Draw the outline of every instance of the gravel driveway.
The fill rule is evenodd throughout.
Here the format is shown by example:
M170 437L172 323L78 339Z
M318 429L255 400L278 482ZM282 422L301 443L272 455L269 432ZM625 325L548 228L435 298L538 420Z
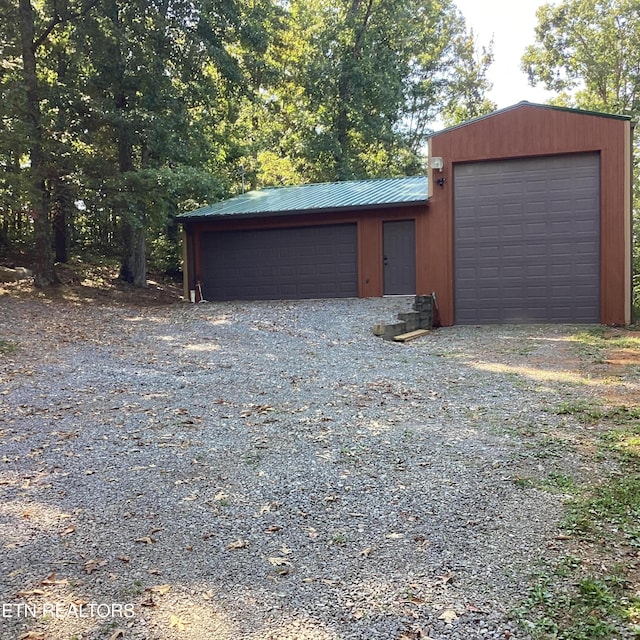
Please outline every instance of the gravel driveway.
M0 637L55 640L87 638L264 640L271 639L527 638L509 614L526 594L532 570L563 552L558 527L566 496L517 480L563 473L575 477L593 474L593 463L554 434L571 419L553 408L599 392L568 339L579 328L566 326L452 327L403 345L382 341L371 334L371 326L410 309L411 298L133 307L15 299L0 296L0 339L9 343L0 354L1 490L0 518L2 614Z

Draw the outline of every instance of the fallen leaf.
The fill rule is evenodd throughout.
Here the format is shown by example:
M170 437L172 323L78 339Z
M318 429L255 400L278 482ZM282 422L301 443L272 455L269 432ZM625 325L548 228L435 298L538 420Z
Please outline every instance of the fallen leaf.
M63 531L59 534L62 536L70 535L76 531L76 527L72 525L68 527Z
M17 640L45 640L45 636L43 632L38 632L30 631L26 633L19 636Z
M86 574L90 574L97 569L106 565L108 561L101 559L93 559L86 562L84 566Z
M175 628L179 631L185 631L185 621L173 614L171 614L169 620L169 628Z
M459 617L453 609L445 609L438 617L439 620L445 621L445 623L450 624Z
M126 563L130 562L131 559L130 556L125 555L121 555L117 557L119 560Z
M473 613L479 613L488 614L489 612L480 608L479 608L472 604L467 604L466 606L466 610Z
M435 583L434 581L434 586L439 586L444 585L452 581L453 579L453 574L451 571L446 574L438 577L438 578Z
M292 566L291 562L286 558L278 557L270 557L269 556L268 561L272 566Z
M431 636L427 633L426 637L424 634L424 630L419 626L415 626L410 630L408 630L402 634L398 640L419 640L423 639L428 640Z
M365 558L369 557L370 554L372 550L372 547L368 547L361 551L359 555L365 557Z
M141 606L146 607L153 607L157 606L153 599L152 595L150 593L140 604Z
M171 588L169 584L165 584L161 585L158 585L150 587L149 587L145 590L152 593L157 593L161 595L163 595L167 593Z
M157 541L149 536L144 536L146 537L142 537L135 540L137 542L148 544L153 544Z
M389 539L400 539L404 537L404 534L400 533L390 533L389 535L388 533L385 537Z
M53 432L52 435L57 435L59 439L64 440L64 439L68 439L78 437L78 433L74 432L66 432L63 431L59 432Z
M234 550L247 548L249 545L248 541L239 539L227 545L226 548L230 550Z
M151 568L147 570L150 575L161 575L162 573L160 569L154 568Z
M276 525L272 525L268 527L265 530L266 533L274 533L278 531L282 530L282 526Z
M49 592L39 589L32 589L34 590L21 591L17 592L16 597L23 597L21 598L27 597L40 596L47 597L49 596Z
M292 550L285 545L284 545L280 548L280 552L284 555L288 555L292 553Z
M69 580L65 579L57 580L55 572L48 576L39 583L44 586L51 585L67 585Z
M118 629L114 631L114 632L109 638L109 640L117 640L124 637L124 630L120 629Z

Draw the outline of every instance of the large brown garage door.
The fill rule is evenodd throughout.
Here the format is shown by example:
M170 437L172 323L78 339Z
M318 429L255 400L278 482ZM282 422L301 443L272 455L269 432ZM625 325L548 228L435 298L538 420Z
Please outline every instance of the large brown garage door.
M454 168L455 253L455 323L566 322L599 322L599 226L599 154L581 154L540 158L460 164Z
M201 243L203 295L208 300L257 299L284 299L349 297L358 295L357 267L357 228L354 224L294 228L221 232L203 234Z

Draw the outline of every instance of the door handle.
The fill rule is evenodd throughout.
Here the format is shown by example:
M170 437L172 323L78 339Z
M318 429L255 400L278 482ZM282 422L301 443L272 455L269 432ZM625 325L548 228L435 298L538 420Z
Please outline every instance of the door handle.
M383 262L384 266L387 266L388 264L388 258L385 254L383 257Z

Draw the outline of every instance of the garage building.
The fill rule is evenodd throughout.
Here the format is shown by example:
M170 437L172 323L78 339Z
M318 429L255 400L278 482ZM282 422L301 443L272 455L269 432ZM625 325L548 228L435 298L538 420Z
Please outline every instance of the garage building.
M186 231L186 266L185 285L192 289L199 281L206 300L366 297L399 294L414 294L416 290L416 236L428 213L427 175L417 177L363 180L265 189L250 192L180 216Z
M206 300L312 298L436 293L443 325L527 322L596 322L625 325L631 321L631 204L633 124L629 118L542 105L521 103L435 134L429 142L430 167L425 176L309 185L255 191L180 216L185 228L185 289L193 289L200 280Z

